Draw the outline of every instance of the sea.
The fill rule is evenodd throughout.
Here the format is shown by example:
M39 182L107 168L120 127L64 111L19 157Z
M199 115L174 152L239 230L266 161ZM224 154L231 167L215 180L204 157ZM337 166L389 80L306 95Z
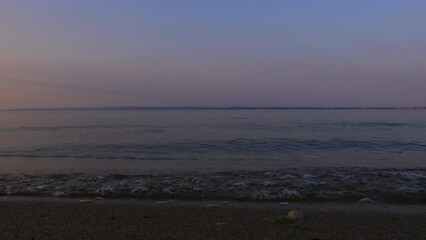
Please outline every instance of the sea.
M163 109L121 110L95 109L87 110L44 110L0 111L0 172L38 173L43 172L98 172L191 171L257 170L292 168L323 167L411 168L426 168L426 110L406 109Z

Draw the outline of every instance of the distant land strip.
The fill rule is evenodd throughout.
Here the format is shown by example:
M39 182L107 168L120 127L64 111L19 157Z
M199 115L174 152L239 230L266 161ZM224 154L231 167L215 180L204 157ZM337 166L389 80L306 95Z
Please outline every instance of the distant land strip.
M426 107L238 107L240 106L232 107L218 107L196 106L177 106L155 107L131 106L122 106L118 107L78 107L56 108L21 108L7 109L4 111L127 111L150 110L426 110Z

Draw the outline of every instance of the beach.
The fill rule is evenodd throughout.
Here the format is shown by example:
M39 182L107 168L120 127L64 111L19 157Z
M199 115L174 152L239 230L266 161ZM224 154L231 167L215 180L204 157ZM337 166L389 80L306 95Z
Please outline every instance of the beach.
M226 239L389 239L426 239L426 205L365 204L359 203L290 203L286 205L280 205L276 202L261 203L257 202L185 201L109 200L95 200L83 202L79 198L69 199L14 197L1 197L0 202L0 239L81 239ZM288 212L294 209L302 211L304 215L304 220L292 221L284 219Z
M133 174L96 172L88 173L30 173L0 174L0 239L193 239L391 239L426 239L426 198L425 191L426 169L408 169L348 168L291 168L267 171L176 172L172 173L152 172ZM291 210L301 211L303 218L294 221L286 218Z
M0 239L190 239L414 239L425 239L426 231L426 169L424 154L426 148L424 111L403 110L281 110L157 110L153 111L44 111L0 112ZM291 210L301 211L304 220L289 221L286 217Z

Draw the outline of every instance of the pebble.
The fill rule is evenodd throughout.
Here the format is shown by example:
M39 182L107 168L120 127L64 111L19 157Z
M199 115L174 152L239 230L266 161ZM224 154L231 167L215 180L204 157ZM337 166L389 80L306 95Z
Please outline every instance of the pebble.
M374 201L370 198L366 197L367 198L363 198L358 201L361 203L371 203Z
M287 215L286 219L293 221L302 220L304 220L304 215L302 211L297 210L294 210L290 211Z

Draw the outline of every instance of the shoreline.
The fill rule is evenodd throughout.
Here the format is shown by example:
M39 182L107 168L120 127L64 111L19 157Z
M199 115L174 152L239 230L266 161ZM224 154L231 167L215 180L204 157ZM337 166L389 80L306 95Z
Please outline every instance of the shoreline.
M106 200L82 203L77 199L39 198L29 197L0 197L0 214L4 217L0 218L0 238L5 239L123 239L308 239L421 239L426 235L426 205L365 204L357 203L290 203L284 206L272 203L246 202L230 202L226 204L216 201L173 201L166 204L145 200ZM288 212L295 209L303 212L305 219L298 221L272 220L285 218Z
M372 202L389 203L426 204L426 169L384 169L362 168L308 168L298 169L294 168L269 171L246 171L202 172L190 172L166 174L162 173L131 174L107 173L98 175L86 173L58 174L0 174L0 196L7 196L70 197L108 198L139 199L169 199L202 200L216 199L246 201L256 201L275 202L279 201L298 202L356 202L368 197Z

